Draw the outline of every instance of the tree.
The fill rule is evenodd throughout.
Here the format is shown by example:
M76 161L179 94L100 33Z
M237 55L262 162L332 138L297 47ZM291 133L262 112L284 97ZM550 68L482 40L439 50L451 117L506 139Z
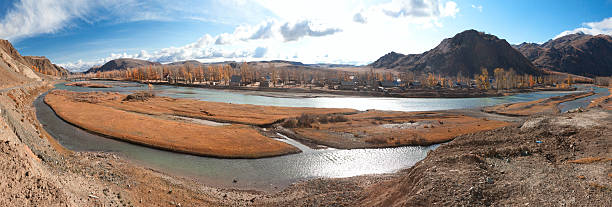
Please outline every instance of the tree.
M503 68L495 68L494 71L494 76L497 90L499 90L505 88L504 81L505 72Z

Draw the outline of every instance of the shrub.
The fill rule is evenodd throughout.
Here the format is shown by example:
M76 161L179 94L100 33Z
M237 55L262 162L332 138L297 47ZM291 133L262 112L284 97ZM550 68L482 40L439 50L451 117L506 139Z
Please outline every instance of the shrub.
M323 115L319 117L318 120L319 122L323 124L327 124L329 121L329 117L327 115Z
M290 119L283 122L282 126L286 128L296 128L298 124L298 121L295 119Z
M329 119L331 120L328 121L333 122L345 122L349 120L343 115L338 115L336 116L335 116Z
M145 101L151 98L155 97L155 94L151 92L147 91L141 91L128 95L125 99L124 97L123 101Z
M312 124L316 122L317 122L317 117L311 114L303 114L297 119L298 121L298 126L301 127L308 128L312 127Z

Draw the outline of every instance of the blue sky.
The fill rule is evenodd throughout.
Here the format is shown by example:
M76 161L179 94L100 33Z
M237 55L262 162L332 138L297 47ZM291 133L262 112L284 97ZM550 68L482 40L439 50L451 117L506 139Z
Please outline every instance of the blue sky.
M321 0L299 1L259 0L142 0L2 0L0 4L0 38L9 39L22 54L46 56L71 70L83 70L115 58L126 57L165 62L195 59L204 62L212 62L230 60L241 61L283 59L314 63L326 62L335 63L366 64L391 51L403 53L420 53L435 47L440 41L466 29L475 29L496 35L514 44L525 42L543 42L561 35L580 31L590 34L612 34L612 0L573 1L523 0L504 1L482 0L381 0L377 1L341 0L329 1Z

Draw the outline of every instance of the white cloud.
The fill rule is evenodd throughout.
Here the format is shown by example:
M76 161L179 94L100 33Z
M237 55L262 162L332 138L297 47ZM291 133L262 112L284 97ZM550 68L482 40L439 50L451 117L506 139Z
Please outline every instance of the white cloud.
M0 15L0 38L12 40L17 40L42 34L53 33L76 26L75 22L79 20L89 24L95 24L99 22L118 23L152 20L159 21L193 20L226 24L246 23L258 22L268 14L254 2L248 1L215 1L205 2L198 0L167 1L163 0L16 0L7 12Z
M52 33L66 26L67 22L75 18L84 18L84 14L90 8L85 0L67 1L69 0L23 0L14 3L14 9L8 11L0 22L0 38L12 40L44 33Z
M454 18L459 11L457 4L453 1L422 0L402 1L394 1L386 3L373 3L369 1L326 1L322 0L302 1L285 1L261 0L263 6L275 14L276 18L263 20L258 24L236 26L232 32L215 35L204 34L198 41L179 47L173 47L130 54L113 54L109 57L93 61L61 64L70 70L87 69L93 65L98 65L118 57L135 58L161 62L170 62L188 60L198 60L204 62L233 61L248 61L282 59L312 63L336 63L367 64L392 50L404 53L420 53L432 48L442 39L449 36L439 31L444 19Z
M471 7L479 11L480 12L484 11L483 10L483 9L482 5L478 5L478 6L472 4Z
M612 17L609 17L599 22L592 22L582 23L583 27L578 28L571 30L564 31L562 32L553 39L555 39L569 34L573 34L581 32L585 34L596 35L601 34L612 35Z
M353 21L355 22L364 24L368 22L367 21L365 17L360 13L356 13L353 17Z
M280 32L282 35L285 41L295 41L303 37L310 36L317 37L329 35L342 31L341 29L337 28L330 28L314 29L311 21L307 20L303 20L293 24L287 23L283 24L280 28Z
M440 2L436 1L420 0L415 0L405 1L394 0L386 6L383 10L386 15L393 17L423 17L438 16L440 13L438 3Z

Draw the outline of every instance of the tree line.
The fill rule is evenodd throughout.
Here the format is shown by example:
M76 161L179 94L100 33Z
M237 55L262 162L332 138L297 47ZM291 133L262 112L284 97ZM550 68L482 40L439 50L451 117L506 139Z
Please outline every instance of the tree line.
M290 84L303 85L315 84L320 85L339 84L343 81L352 81L364 86L374 86L381 82L390 81L395 81L401 86L407 86L413 83L418 83L424 87L445 87L472 86L482 89L499 89L532 88L539 85L544 85L560 87L569 87L574 81L571 76L555 75L556 74L537 76L525 74L517 74L513 69L495 68L492 74L484 67L479 74L474 74L472 78L465 76L460 72L453 76L440 74L410 71L396 72L378 72L372 69L366 72L343 71L332 69L309 68L293 66L276 67L273 63L266 66L254 65L245 62L241 64L226 64L194 65L190 64L150 66L131 68L126 70L117 70L75 75L80 77L123 80L145 82L167 82L171 84L193 84L228 85L232 76L239 75L243 85L264 81L269 81L273 86Z

